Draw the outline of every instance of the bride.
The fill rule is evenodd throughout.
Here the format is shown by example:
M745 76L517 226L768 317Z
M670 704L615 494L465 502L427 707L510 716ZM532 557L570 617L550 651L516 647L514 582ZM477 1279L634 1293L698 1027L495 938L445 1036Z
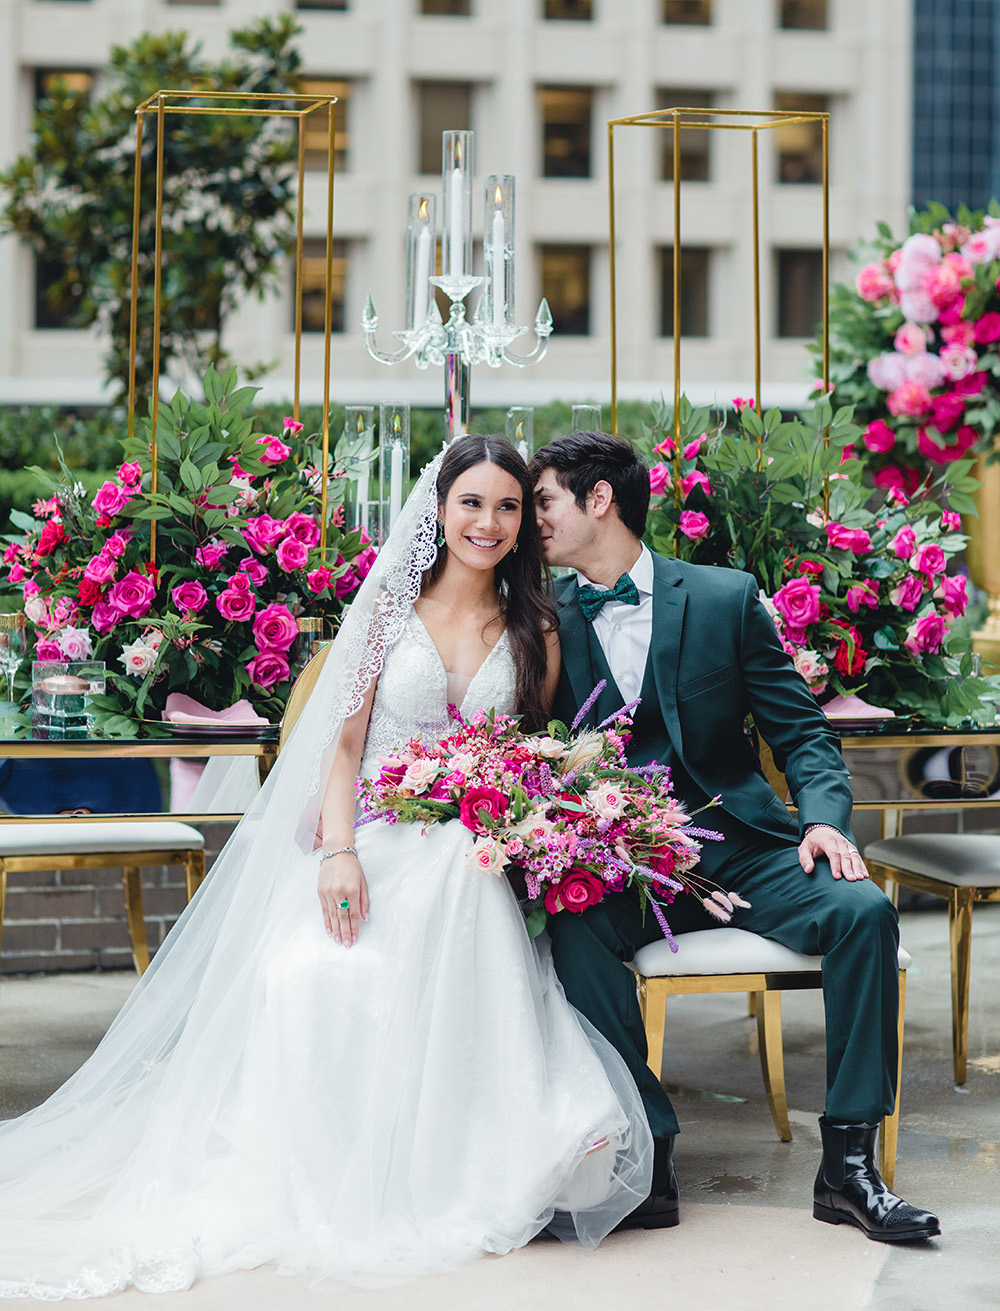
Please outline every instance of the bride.
M428 466L346 618L304 712L267 782L91 1059L41 1107L0 1128L0 1296L52 1299L103 1295L130 1285L153 1293L187 1288L196 1279L269 1263L308 1282L384 1283L522 1246L544 1227L592 1247L649 1193L652 1144L638 1097L621 1060L565 1001L545 947L529 943L514 895L504 880L474 873L464 863L473 836L457 822L430 827L355 822L356 779L417 733L434 741L448 732L450 707L521 713L528 728L544 723L558 664L558 646L541 584L531 485L523 461L501 437L459 438Z

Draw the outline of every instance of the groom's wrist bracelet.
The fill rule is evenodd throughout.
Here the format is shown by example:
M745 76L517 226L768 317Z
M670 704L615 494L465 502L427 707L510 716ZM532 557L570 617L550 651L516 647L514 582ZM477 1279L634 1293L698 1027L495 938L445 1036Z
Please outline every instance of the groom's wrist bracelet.
M357 856L357 852L353 846L348 845L337 849L323 852L321 858L321 863L328 858L341 854L349 853Z

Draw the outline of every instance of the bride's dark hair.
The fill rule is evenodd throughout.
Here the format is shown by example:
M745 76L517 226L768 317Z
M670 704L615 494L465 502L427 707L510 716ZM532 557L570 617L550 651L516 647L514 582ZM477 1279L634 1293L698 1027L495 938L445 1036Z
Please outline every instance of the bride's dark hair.
M534 511L534 487L526 465L514 446L501 435L466 435L453 440L445 454L437 478L438 499L443 505L457 477L477 464L491 463L510 475L520 484L522 495L522 516L515 550L509 551L496 568L495 575L516 673L515 709L529 729L543 727L547 716L541 697L546 671L546 632L557 627L555 608L543 587L543 575L549 576L542 560ZM424 577L425 582L434 582L443 570L447 549L440 546L436 560Z

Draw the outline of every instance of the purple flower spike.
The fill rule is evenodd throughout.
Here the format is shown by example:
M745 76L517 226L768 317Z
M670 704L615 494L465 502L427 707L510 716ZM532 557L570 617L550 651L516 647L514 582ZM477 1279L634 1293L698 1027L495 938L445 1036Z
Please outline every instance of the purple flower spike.
M653 910L654 914L672 953L678 952L678 946L673 936L663 911L655 900L651 899L649 903Z
M597 727L599 731L604 729L622 718L630 716L634 710L638 707L641 701L641 697L637 697L607 718Z
M688 825L684 826L682 831L689 836L702 839L720 841L724 841L724 835L720 832Z
M575 732L586 716L594 705L605 688L607 684L607 679L601 679L580 708L570 727L570 733Z

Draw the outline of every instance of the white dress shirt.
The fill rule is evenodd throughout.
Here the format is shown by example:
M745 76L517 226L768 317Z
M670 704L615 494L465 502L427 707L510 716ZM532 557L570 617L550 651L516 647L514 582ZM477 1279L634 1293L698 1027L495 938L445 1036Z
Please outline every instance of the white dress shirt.
M652 632L653 590L653 562L650 550L643 544L638 560L628 572L639 592L639 605L629 605L616 599L606 602L592 622L594 631L623 697L628 703L640 695ZM593 583L577 570L578 585L589 585L601 590L610 590Z

